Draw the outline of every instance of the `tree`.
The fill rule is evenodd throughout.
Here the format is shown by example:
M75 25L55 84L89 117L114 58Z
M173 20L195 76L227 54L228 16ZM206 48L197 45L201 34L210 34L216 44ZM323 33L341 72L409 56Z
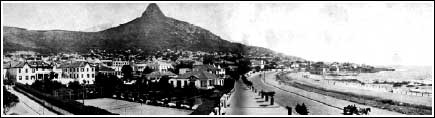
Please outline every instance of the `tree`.
M238 74L243 75L241 74L245 74L250 71L251 71L251 68L248 66L252 64L251 63L249 60L245 59L241 59L237 65L238 67Z
M149 66L145 66L147 67L143 70L143 74L149 74L153 72L154 70L149 67Z
M170 68L167 70L173 73L178 74L178 70L177 72L178 69Z
M258 72L262 69L261 68L260 66L256 66L254 67L256 72Z
M301 115L308 115L308 113L309 113L307 108L305 104L303 102L302 105L297 104L295 108L296 112L300 114Z
M203 58L203 64L212 64L214 59L213 55L205 55Z
M56 73L52 71L52 72L49 73L49 79L50 81L54 79L55 78L57 74Z
M121 70L125 79L128 80L130 80L132 78L132 74L133 70L131 66L129 65L125 65L123 66L122 66Z
M73 89L71 90L78 91L81 87L81 86L78 81L72 81L74 82L69 82L68 84L68 88Z
M15 106L19 101L18 97L15 95L6 90L6 88L7 87L3 86L3 111L5 115L8 111L9 111L11 107Z

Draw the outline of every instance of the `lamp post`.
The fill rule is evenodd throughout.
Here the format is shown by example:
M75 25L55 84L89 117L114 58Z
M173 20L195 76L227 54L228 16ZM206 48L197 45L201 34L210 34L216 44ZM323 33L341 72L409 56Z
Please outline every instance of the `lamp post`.
M86 93L85 89L85 85L83 83L82 87L83 91L82 96L82 102L84 106L85 104L85 100L84 102L85 96L85 91Z

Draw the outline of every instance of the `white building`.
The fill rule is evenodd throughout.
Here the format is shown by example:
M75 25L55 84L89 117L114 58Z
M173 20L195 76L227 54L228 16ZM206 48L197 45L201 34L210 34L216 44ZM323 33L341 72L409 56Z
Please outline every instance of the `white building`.
M118 78L122 78L123 77L122 72L122 70L121 72L123 66L125 65L129 65L129 62L127 61L118 60L114 60L112 63L112 67L111 65L110 67L115 70L115 74Z
M63 79L61 83L65 83L73 81L77 81L81 84L83 84L85 82L87 84L94 84L96 71L95 72L95 67L90 65L89 63L82 61L78 61L80 62L65 63L60 65L59 68L62 69L61 79Z
M147 66L156 71L162 72L166 72L169 71L170 68L174 69L172 68L174 68L171 63L162 61L161 60L157 60L155 61L154 61L148 64Z
M142 71L146 68L147 64L146 62L137 62L139 63L134 63L133 66L133 71L140 72L144 72Z
M251 61L250 59L251 65L251 67L254 67L259 66L261 68L259 69L264 69L265 63L265 61L260 59L261 60L252 59Z
M218 85L223 86L224 80L225 79L220 78L217 76L209 72L205 71L193 71L181 75L175 78L169 79L169 83L175 87L183 88L191 84L198 88L199 89L213 89L215 85Z
M15 65L11 65L11 66L8 70L9 74L11 74L11 79L19 83L25 84L29 84L29 85L33 84L36 80L39 80L48 79L50 74L53 70L52 66L42 61L32 61L28 62L19 62L19 63ZM57 73L55 73L54 79L58 79L58 76L55 76L59 74Z

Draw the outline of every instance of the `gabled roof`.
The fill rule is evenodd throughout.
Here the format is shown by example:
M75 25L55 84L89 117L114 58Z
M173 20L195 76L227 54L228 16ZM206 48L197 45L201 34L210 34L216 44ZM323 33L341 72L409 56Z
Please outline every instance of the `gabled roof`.
M53 67L49 64L42 61L31 61L27 63L32 67L41 68L49 68Z
M159 65L172 65L172 63L168 61L156 60L158 61L149 62L148 65L156 66Z
M156 77L169 76L175 76L177 75L173 73L168 71L166 72L155 71L151 73L146 75L148 77L152 77L152 78Z
M3 69L7 69L12 68L12 61L10 62L3 62Z
M210 65L206 64L208 65L196 65L195 64L194 69L196 69L200 71L210 71L208 70L212 71L217 70L219 69L215 67L216 66Z
M87 64L89 63L82 61L74 61L76 62L66 63L60 64L59 68L70 68L83 67Z
M194 71L190 72L183 74L176 78L181 79L187 79L193 76L199 79L215 79L219 78L215 75L211 73L204 71Z
M99 71L116 71L114 69L101 65L99 67Z

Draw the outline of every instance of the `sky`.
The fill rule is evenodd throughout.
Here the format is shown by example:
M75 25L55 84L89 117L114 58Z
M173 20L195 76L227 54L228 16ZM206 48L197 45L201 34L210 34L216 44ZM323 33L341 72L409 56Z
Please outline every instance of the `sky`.
M226 40L257 46L265 47L283 53L296 56L315 61L340 62L352 62L361 64L380 65L433 65L434 55L434 2L403 2L365 2L359 3L353 2L349 3L331 2L333 3L317 2L255 3L245 3L157 3L162 11L166 16L185 21L209 30ZM51 30L55 29L79 31L97 31L103 28L112 27L122 24L141 16L142 12L146 9L148 3L3 3L2 8L2 20L3 26L12 26L35 30Z

